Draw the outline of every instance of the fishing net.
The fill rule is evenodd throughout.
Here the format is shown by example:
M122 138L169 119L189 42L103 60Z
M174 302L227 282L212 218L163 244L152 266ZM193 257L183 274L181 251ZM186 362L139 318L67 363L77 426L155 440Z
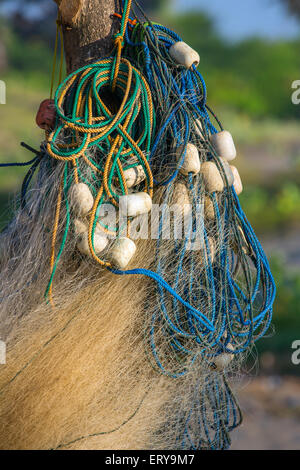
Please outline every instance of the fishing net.
M31 165L23 184L19 207L14 218L1 235L1 333L12 346L8 365L2 374L0 392L2 424L1 445L16 448L114 448L227 449L230 444L230 432L241 423L241 413L229 383L238 371L242 358L270 326L275 286L265 254L239 203L234 167L220 153L214 139L226 132L208 105L205 82L194 63L187 67L177 60L174 51L183 40L174 32L145 18L141 10L129 17L131 2L124 1L120 32L115 38L116 55L84 67L68 76L57 89L54 102L55 120ZM12 411L8 408L12 399L16 404ZM52 410L45 412L49 400Z

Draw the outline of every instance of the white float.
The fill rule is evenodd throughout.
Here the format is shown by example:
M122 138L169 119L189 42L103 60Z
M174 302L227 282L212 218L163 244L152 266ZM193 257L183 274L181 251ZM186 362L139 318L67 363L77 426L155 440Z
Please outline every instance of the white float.
M197 148L194 144L190 143L188 143L186 149L185 157L181 167L180 172L185 175L187 175L191 173L195 175L199 173L200 172L201 164L199 154L199 152ZM180 161L183 157L183 152L184 148L185 147L181 146L177 149L177 159Z
M206 162L201 165L201 172L203 176L205 187L207 191L207 192L211 193L216 192L222 192L224 188L224 182L221 174L217 166L214 162Z
M234 177L234 181L233 184L236 194L238 195L242 193L243 189L242 181L238 171L236 167L234 166L230 166L232 172Z
M111 253L111 260L114 266L120 269L125 269L133 257L136 251L136 246L134 242L130 239L126 237L117 240L114 244Z
M229 366L229 365L234 358L234 354L224 353L214 358L214 363L218 371L222 371ZM234 350L233 346L229 343L226 347L226 349L228 349L234 351Z
M183 41L179 41L171 46L169 52L174 61L181 65L182 65L188 69L190 69L193 65L198 66L200 62L200 57L197 51L196 51Z
M83 221L79 219L75 219L74 222L74 230L76 235L79 236L84 233L88 230L87 224L83 222Z
M177 182L174 186L173 195L172 194L171 204L171 208L173 211L174 215L184 217L186 217L190 215L192 210L192 207L190 202L188 190L185 184L181 182Z
M233 160L236 156L236 150L234 142L231 134L227 131L222 131L211 135L210 140L217 154L221 157L228 161L229 161Z
M128 188L134 187L135 186L139 184L146 179L146 176L142 165L137 165L137 166L124 170L124 177Z
M142 192L134 193L120 197L120 203L122 210L126 213L128 217L136 217L136 216L148 213L152 207L152 200L148 193Z
M90 190L88 186L84 183L79 183L73 185L70 191L70 201L74 212L79 216L83 216L87 215L89 211L93 208L94 203L94 199Z
M107 246L109 241L105 234L100 232L101 231L95 231L93 241L94 250L96 254L100 254ZM85 255L92 256L89 245L89 241L88 232L85 232L80 234L80 238L77 244L77 247L80 252Z

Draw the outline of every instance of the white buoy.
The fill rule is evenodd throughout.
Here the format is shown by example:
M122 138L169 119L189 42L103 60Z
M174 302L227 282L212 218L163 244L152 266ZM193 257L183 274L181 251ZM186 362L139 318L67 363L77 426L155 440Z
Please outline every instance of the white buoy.
M193 144L192 143L188 143L186 149L184 160L180 169L180 172L185 175L187 175L191 173L195 175L199 173L200 172L201 164L199 154L197 147ZM183 157L183 152L184 148L185 147L181 146L177 149L177 159L180 161Z
M212 134L210 138L212 144L217 154L221 157L228 161L229 161L233 160L236 156L236 150L234 142L231 134L227 131L222 131L215 134Z
M180 41L174 44L170 47L169 52L174 61L181 65L182 65L188 69L190 69L193 65L198 66L200 62L200 57L197 51L193 50L187 43Z
M216 192L222 192L224 188L224 182L219 170L214 162L206 162L201 165L201 172L203 176L205 187L207 192L211 193Z
M170 207L173 212L175 216L186 217L190 215L192 211L192 207L190 202L188 190L185 184L181 182L177 182L174 186L171 202L171 206Z
M152 200L148 193L142 192L134 193L120 197L120 203L122 207L122 211L124 210L128 217L136 217L136 216L148 213L152 207Z
M136 251L136 246L134 242L130 239L126 237L118 239L114 244L111 253L111 260L115 267L122 269L125 269L133 257Z
M99 254L107 247L109 239L104 234L97 230L97 231L94 232L93 244L95 253ZM89 245L88 236L88 232L85 232L80 234L80 238L77 244L77 247L82 254L92 257Z
M87 215L89 211L93 208L94 203L94 199L90 190L88 186L84 183L79 183L73 185L70 191L70 199L71 205L75 213L79 216L83 216Z
M242 193L243 189L242 181L238 171L236 167L234 166L230 166L232 172L234 177L234 181L233 185L236 193L238 195Z
M86 232L88 228L86 223L79 219L75 219L74 222L74 230L76 235L79 236L85 232Z
M225 354L220 354L220 355L214 358L214 363L218 371L222 371L229 366L230 362L234 359L234 354L224 353ZM226 349L228 349L234 351L234 350L233 346L229 343L226 347Z
M142 165L137 165L137 166L124 170L124 177L128 188L134 187L135 186L139 184L146 179L146 176Z

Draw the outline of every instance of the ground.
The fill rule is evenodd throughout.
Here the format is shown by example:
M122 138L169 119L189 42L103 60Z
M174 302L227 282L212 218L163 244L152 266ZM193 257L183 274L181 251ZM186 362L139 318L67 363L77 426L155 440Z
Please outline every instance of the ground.
M300 378L291 377L269 376L271 377L258 377L254 379L244 379L243 389L240 395L240 404L244 412L244 421L241 427L234 431L232 435L233 441L232 450L300 450Z

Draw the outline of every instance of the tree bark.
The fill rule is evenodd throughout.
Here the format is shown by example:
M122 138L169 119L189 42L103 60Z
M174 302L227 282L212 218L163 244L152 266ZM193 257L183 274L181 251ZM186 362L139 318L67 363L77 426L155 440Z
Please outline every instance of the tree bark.
M114 19L112 16L119 4L118 0L54 0L58 5L63 30L67 72L70 73L83 66L89 63L93 63L99 59L111 54L113 48L112 35L117 32L118 20Z
M291 12L292 13L296 15L300 18L300 0L283 0L283 3L287 4L288 7Z

